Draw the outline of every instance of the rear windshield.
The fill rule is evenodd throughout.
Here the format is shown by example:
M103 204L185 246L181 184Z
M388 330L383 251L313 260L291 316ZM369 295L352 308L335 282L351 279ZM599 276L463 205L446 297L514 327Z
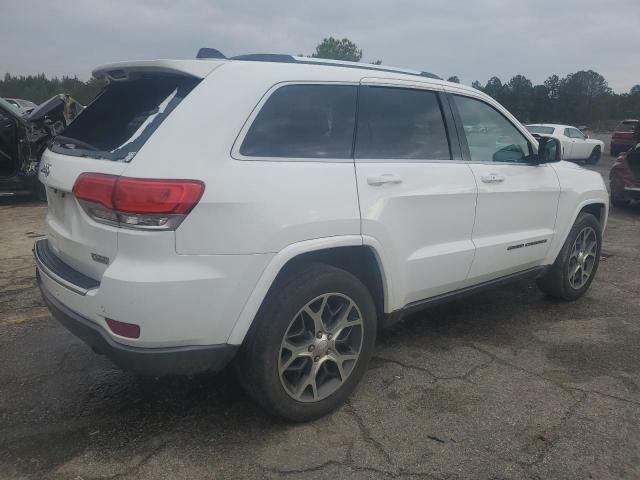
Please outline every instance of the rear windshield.
M51 149L63 154L118 161L130 161L150 136L171 112L201 80L187 77L171 75L155 76L143 76L131 81L110 83L96 99L54 140Z
M616 131L629 132L633 132L636 127L638 123L638 121L623 121L616 127Z
M553 134L554 131L554 127L536 126L526 126L527 129L530 133L535 134Z

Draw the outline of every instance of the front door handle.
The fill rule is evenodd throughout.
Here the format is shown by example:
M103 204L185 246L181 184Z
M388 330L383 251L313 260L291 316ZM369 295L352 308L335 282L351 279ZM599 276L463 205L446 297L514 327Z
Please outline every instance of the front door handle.
M481 178L482 182L487 183L502 183L505 179L506 178L498 174L492 173L487 175L483 175Z
M402 179L393 174L384 173L384 174L369 176L367 178L367 184L374 186L378 186L384 184L398 184L402 183Z

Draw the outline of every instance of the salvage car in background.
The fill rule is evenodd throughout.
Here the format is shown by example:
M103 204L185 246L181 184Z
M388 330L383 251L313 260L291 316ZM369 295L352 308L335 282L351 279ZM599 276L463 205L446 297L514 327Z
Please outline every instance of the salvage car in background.
M37 167L41 156L52 138L61 133L84 107L67 95L59 94L46 101L25 115L21 115L13 105L0 98L0 197L34 194L38 198L45 199L44 188L37 178Z
M35 109L37 105L29 100L12 98L5 98L6 102L10 104L16 108L21 115L25 115L28 114Z
M640 126L637 126L635 132L633 140L636 142L635 146L627 151L620 154L609 173L611 203L616 207L624 207L634 200L640 200Z
M612 156L616 156L621 152L625 152L635 146L634 139L634 131L638 128L640 121L636 119L625 119L618 124L614 130L611 141L610 152Z
M590 138L584 133L577 128L569 125L549 124L530 124L525 127L533 134L545 136L550 136L560 140L562 147L562 159L570 161L584 161L589 164L596 164L600 159L605 143L599 140Z

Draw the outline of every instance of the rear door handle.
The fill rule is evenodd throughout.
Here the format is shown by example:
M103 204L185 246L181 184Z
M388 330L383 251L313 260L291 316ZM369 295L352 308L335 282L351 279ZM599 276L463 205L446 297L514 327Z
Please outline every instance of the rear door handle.
M492 173L487 175L483 175L481 178L482 182L487 183L502 183L505 179L505 177L494 173Z
M402 183L402 179L393 174L384 173L384 174L375 175L367 177L367 184L374 186L378 186L384 184L398 184Z

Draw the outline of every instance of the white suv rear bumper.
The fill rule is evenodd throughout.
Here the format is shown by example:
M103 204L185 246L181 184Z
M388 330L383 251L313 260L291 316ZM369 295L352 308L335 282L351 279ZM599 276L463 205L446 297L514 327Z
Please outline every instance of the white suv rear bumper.
M156 348L226 344L233 328L255 285L273 255L174 255L160 261L144 258L119 255L107 269L98 285L93 288L88 288L59 269L64 266L48 265L36 254L42 292L64 307L101 328L113 341L123 345L145 348ZM140 337L136 340L111 333L105 318L140 325Z

